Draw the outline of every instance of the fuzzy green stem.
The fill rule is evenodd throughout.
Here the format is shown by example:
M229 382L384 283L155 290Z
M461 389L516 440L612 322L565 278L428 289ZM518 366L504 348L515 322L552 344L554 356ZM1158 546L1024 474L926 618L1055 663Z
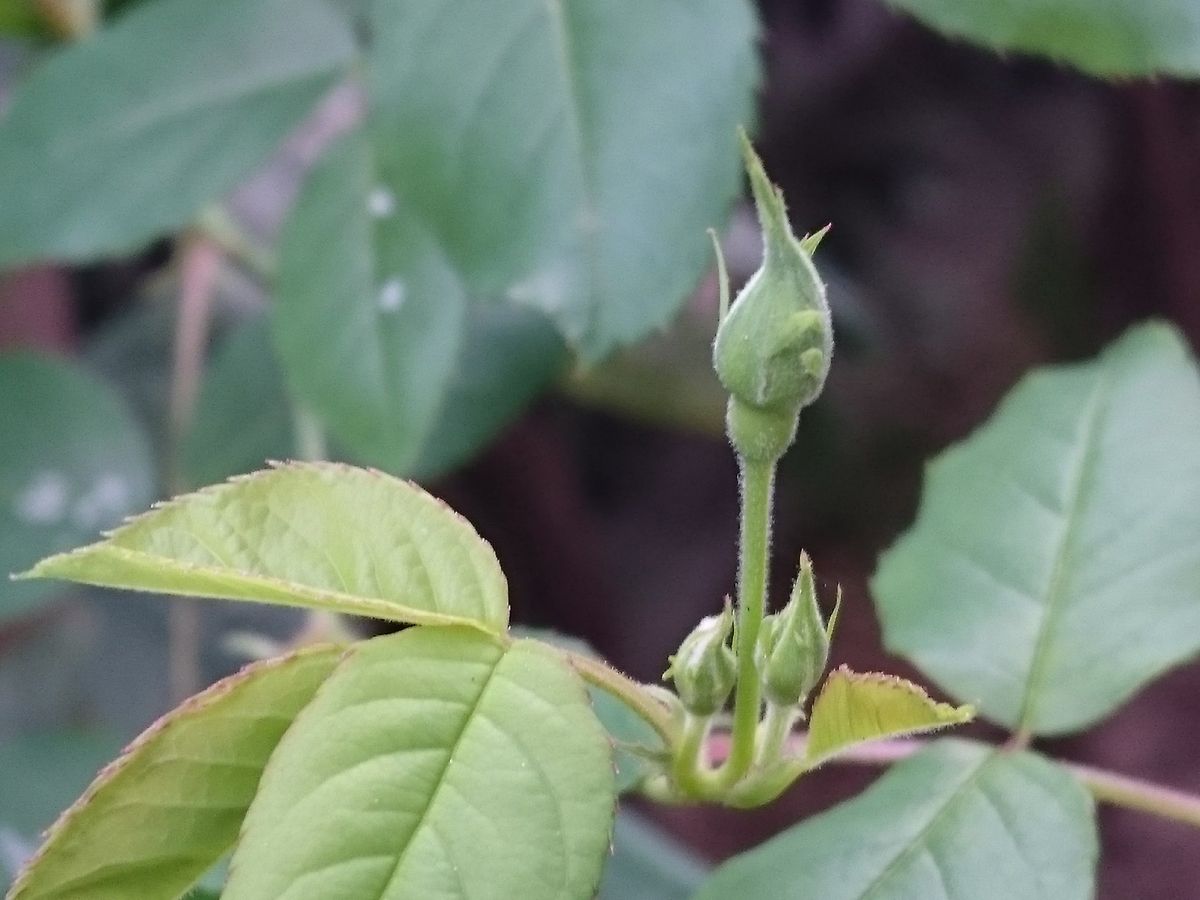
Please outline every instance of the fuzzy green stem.
M793 726L798 716L796 707L782 706L768 701L766 712L761 723L761 732L756 755L757 765L771 765L781 760Z
M603 662L583 654L559 650L584 681L615 696L639 714L657 733L667 747L674 748L679 740L678 726L672 720L671 710L651 694L649 689Z
M707 741L713 719L687 713L684 718L677 747L673 755L672 778L679 792L688 797L698 799L706 799L713 796L714 788L712 773L707 751Z
M730 754L719 773L719 784L729 788L744 776L754 761L756 736L761 708L761 685L755 657L756 644L765 609L775 461L757 461L740 457L741 515L740 528L736 639L738 671Z
M1100 802L1133 810L1200 829L1200 796L1184 791L1088 765L1050 758L1069 772ZM859 764L885 766L906 759L927 747L931 743L918 737L898 740L879 740L851 747L831 760L835 764ZM707 752L710 757L719 760L730 748L730 736L719 732L710 735ZM793 753L802 754L806 738L805 733L791 732L786 743ZM803 773L804 767L800 756L784 777L789 781ZM1004 748L1004 752L1012 752L1010 748Z

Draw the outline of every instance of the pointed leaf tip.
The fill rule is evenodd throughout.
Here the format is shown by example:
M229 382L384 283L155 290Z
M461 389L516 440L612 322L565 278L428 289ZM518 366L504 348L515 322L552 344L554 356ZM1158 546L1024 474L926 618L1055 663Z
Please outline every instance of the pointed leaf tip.
M461 516L420 488L380 472L332 463L285 463L171 500L128 522L105 540L40 561L28 574L108 587L316 608L401 622L436 625L466 624L499 634L508 626L507 584L492 549ZM253 542L240 538L253 533Z
M856 673L842 665L830 675L813 705L805 756L809 768L814 768L854 746L869 741L913 735L971 721L976 713L971 705L956 706L935 701L918 685L900 677L879 673Z

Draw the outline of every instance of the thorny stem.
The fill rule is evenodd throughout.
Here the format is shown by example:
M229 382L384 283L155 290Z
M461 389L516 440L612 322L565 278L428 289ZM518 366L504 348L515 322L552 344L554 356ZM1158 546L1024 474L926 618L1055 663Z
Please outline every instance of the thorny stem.
M756 644L765 610L772 499L775 469L774 461L753 461L740 457L741 514L740 519L737 618L735 635L738 671L731 745L728 758L718 773L719 783L727 789L741 779L754 762L755 740L761 709L761 691L755 658Z
M1058 760L1052 760L1069 772L1100 802L1142 812L1161 818L1200 828L1200 796L1088 765ZM887 765L904 759L925 748L930 741L918 739L873 742L850 748L830 762L872 765ZM708 754L717 760L730 751L730 735L715 734L709 739ZM795 752L801 752L806 738L803 733L793 733L788 740L789 747Z

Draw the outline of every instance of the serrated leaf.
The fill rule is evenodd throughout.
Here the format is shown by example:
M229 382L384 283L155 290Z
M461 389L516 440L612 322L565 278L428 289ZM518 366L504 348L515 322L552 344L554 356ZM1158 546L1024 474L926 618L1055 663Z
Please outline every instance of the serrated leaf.
M876 673L856 674L843 665L830 674L813 705L805 751L805 761L810 768L818 766L855 745L874 740L922 733L970 721L974 714L973 709L933 701L920 686L898 677Z
M964 2L957 0L887 0L893 6L911 14L928 25L951 36L965 38L1002 51L1015 51L1042 55L1097 75L1111 77L1132 77L1158 74L1193 76L1200 74L1200 8L1191 0L1053 0L1006 0L1002 3Z
M340 140L313 169L282 236L273 330L280 358L293 391L313 409L346 447L367 462L401 472L413 465L435 423L456 369L463 341L467 303L464 287L434 238L395 194L380 171L379 149L365 130L358 130Z
M285 737L268 766L234 858L223 900L361 898L466 900L483 897L561 900L593 897L608 848L614 805L612 761L607 739L591 711L581 682L551 649L530 640L507 644L473 629L415 628L360 644L339 667Z
M59 900L85 896L91 900L172 900L186 890L233 845L266 763L278 740L339 660L342 647L318 647L247 667L190 699L139 736L120 758L102 771L78 802L51 827L45 843L12 887L8 900Z
M617 0L595 3L531 0L402 0L374 6L369 83L378 145L386 147L388 184L398 201L425 224L475 295L501 296L542 309L590 358L637 339L665 322L698 280L709 259L705 229L722 221L739 185L735 128L752 117L752 95L757 76L754 14L747 0L697 0L683 4ZM662 252L647 252L647 239Z
M16 89L0 134L0 266L44 258L83 260L129 249L187 222L203 205L233 187L241 177L266 157L352 63L355 47L344 20L319 0L160 0L132 10L92 37L59 51Z
M98 543L41 561L26 576L60 578L109 587L317 608L396 621L429 624L468 624L499 633L507 627L507 584L492 551L466 521L418 487L379 472L330 463L292 463L250 475L174 499L129 522Z
M57 591L55 585L9 582L8 574L31 566L39 557L69 548L149 503L154 494L154 467L147 439L120 397L105 384L70 362L24 353L0 355L0 619L25 612Z
M825 900L879 900L883 898L945 898L949 900L1091 900L1098 849L1092 799L1067 771L1031 753L1010 753L963 741L943 740L898 765L862 795L798 825L720 867L694 900L821 898Z
M948 693L976 702L988 718L1044 735L1078 730L1106 716L1151 678L1200 651L1200 379L1183 339L1169 326L1153 324L1133 329L1093 362L1045 369L1028 376L970 439L942 454L929 468L917 523L883 558L873 583L888 648L910 658Z

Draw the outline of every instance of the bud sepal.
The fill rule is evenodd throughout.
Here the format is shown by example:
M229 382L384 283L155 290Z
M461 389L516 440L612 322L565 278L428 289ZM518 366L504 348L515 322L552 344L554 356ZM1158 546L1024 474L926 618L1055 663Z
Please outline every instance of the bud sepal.
M718 615L705 617L684 640L677 651L669 660L669 666L663 677L673 679L680 703L689 714L702 717L711 716L723 708L735 684L737 676L737 663L735 654L728 644L734 621L734 613L730 599L726 598L723 611Z
M800 707L819 682L827 666L832 629L826 625L818 605L812 563L807 555L803 553L798 574L789 601L782 611L766 618L759 633L756 654L764 698L770 703L782 707Z

